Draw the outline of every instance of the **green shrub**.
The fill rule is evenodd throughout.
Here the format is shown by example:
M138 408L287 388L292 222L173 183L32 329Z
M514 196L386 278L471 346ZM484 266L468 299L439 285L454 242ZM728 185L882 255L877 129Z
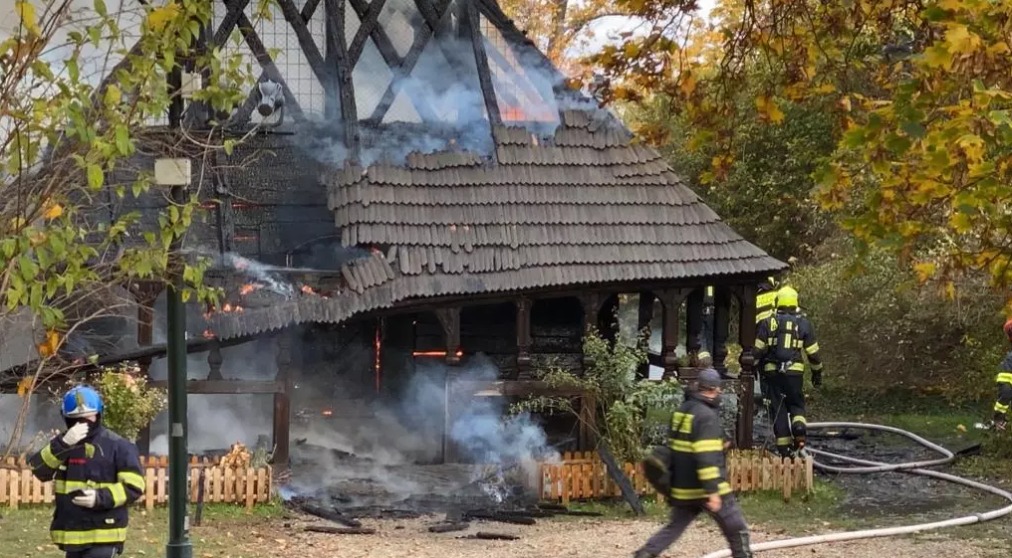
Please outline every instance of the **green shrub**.
M167 406L167 398L165 390L148 387L146 379L138 367L131 365L122 365L117 368L105 368L101 374L95 386L102 395L105 408L102 418L103 425L130 440L135 440L141 430L151 422Z
M962 406L984 402L990 404L994 397L994 375L1007 345L1001 328L1004 299L981 281L967 279L958 286L954 300L950 300L938 289L931 285L919 287L907 271L901 268L893 257L883 252L875 252L860 262L864 272L853 273L853 253L845 243L833 241L838 253L826 253L819 264L799 268L788 279L799 290L802 306L815 327L826 368L827 388L854 390L869 402L869 396L886 393L941 397L948 403Z

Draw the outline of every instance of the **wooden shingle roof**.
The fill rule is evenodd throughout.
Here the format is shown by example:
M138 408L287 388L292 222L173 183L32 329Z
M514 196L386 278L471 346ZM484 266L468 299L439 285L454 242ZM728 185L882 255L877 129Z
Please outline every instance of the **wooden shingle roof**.
M377 246L372 255L343 266L344 291L329 298L303 294L239 315L217 315L209 325L220 338L254 334L304 322L339 322L357 314L389 307L406 300L440 296L504 292L622 282L657 282L711 277L756 276L781 270L786 266L736 234L682 182L655 150L632 142L628 132L603 112L564 111L554 136L541 138L518 126L495 129L495 162L471 152L442 152L410 155L405 167L380 164L364 168L352 166L324 173L329 205L345 246Z

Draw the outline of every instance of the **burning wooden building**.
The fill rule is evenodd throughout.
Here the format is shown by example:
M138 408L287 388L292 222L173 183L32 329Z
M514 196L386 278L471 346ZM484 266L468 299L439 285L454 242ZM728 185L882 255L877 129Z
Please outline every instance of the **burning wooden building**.
M691 354L705 344L721 364L730 331L737 331L742 352L740 444L750 444L755 284L786 267L734 232L690 190L658 152L637 142L615 118L573 89L492 0L279 0L273 20L256 20L249 0L229 0L216 5L214 27L206 36L218 46L241 49L263 74L246 103L227 119L229 134L260 130L230 153L217 152L214 173L193 161L193 189L206 198L207 222L195 225L188 242L227 256L233 270L218 277L228 294L228 304L202 318L190 317L191 350L210 350L208 377L188 382L192 394L273 394L276 462L287 463L294 386L341 377L342 389L318 413L341 413L355 400L403 390L419 367L439 363L445 367L445 425L450 423L459 398L524 395L546 390L533 376L549 359L575 370L585 366L580 339L590 326L609 333L617 306L632 303L636 326L650 326L660 339L651 363L669 375L677 372L679 343ZM223 379L221 348L266 337L277 344L277 376L269 381ZM480 353L493 362L498 376L485 381L457 382L455 372ZM715 288L712 338L702 340L703 291L709 285ZM195 105L187 108L185 125L200 128L210 118ZM141 343L150 343L151 311L143 312ZM150 306L158 290L140 289L142 301ZM579 432L577 446L593 444L589 430ZM140 349L134 357L151 359L158 349ZM447 444L442 457L452 459L454 449ZM124 200L123 212L139 202ZM589 414L595 402L583 401Z

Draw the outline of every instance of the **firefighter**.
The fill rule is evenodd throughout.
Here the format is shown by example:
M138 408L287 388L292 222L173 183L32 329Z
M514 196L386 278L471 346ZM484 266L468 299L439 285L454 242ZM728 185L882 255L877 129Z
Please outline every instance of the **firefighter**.
M756 322L757 326L775 315L777 292L777 281L775 277L770 276L758 286L756 301ZM759 380L762 399L762 407L766 409L767 415L772 422L774 411L771 407L770 384L770 377L765 374L762 362L757 360L756 365L759 372Z
M807 356L812 372L812 383L816 388L821 386L823 368L814 329L811 324L798 308L798 294L793 288L786 286L777 291L777 310L774 316L759 324L756 339L757 360L763 363L763 373L769 377L774 432L778 451L783 457L804 449L806 433L805 405L803 392L805 364L803 354Z
M1012 349L1005 356L1000 365L1000 370L996 377L998 392L997 400L994 406L994 411L993 422L995 427L1001 430L1005 429L1012 414ZM1003 328L1011 344L1012 342L1012 319L1008 319Z
M688 392L684 403L672 417L669 441L672 457L669 465L671 488L668 501L671 506L669 522L655 534L634 554L634 558L655 558L676 542L700 512L705 511L716 521L728 542L732 558L752 558L749 530L741 510L726 478L723 432L719 411L722 380L720 374L710 367L699 374L696 390Z
M145 486L137 448L134 444L102 426L103 401L96 390L87 386L79 386L70 390L63 398L62 411L67 427L64 433L55 437L40 451L31 457L30 462L34 475L42 481L54 480L55 510L50 531L52 541L70 558L112 558L122 553L128 525L128 506L143 494Z

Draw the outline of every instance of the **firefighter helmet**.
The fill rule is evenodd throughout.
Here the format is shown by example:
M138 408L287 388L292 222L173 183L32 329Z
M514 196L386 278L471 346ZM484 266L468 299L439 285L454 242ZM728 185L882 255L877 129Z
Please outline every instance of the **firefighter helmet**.
M63 399L62 410L63 416L67 418L74 418L94 414L100 414L103 410L103 402L101 397L97 390L89 386L76 386L66 393Z
M798 294L796 290L789 286L783 286L777 293L777 299L776 306L779 308L794 308L798 306Z

